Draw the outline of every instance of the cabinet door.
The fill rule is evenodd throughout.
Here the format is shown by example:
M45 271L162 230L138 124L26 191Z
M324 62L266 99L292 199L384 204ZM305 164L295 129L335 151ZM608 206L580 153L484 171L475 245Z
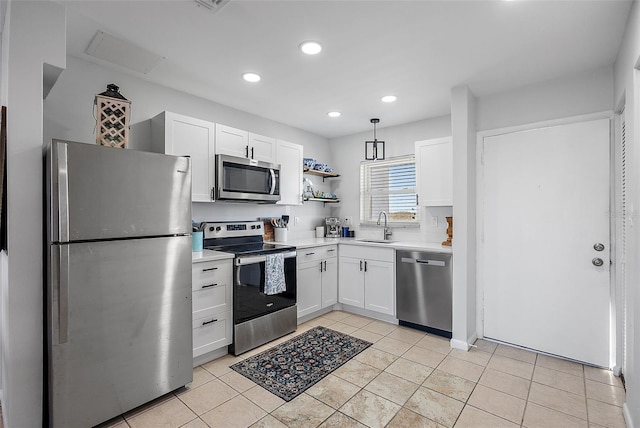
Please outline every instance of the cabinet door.
M224 312L222 313L205 315L193 320L193 329L192 333L193 349L193 358L212 351L226 346L232 343L233 319L230 312Z
M322 308L331 306L337 303L338 299L338 267L337 258L331 258L323 261L324 271L322 274Z
M276 140L273 138L251 133L249 133L249 158L257 160L272 163L276 160Z
M154 151L175 155L190 155L192 165L192 201L199 202L212 202L212 190L214 186L214 123L192 118L174 113L165 112L152 119L152 138ZM164 150L159 146L164 145Z
M321 271L320 273L321 260L298 264L297 269L297 314L298 318L305 316L321 309L322 302Z
M278 140L276 152L276 163L281 165L280 176L280 190L281 200L276 204L287 205L302 205L303 155L303 146L296 144Z
M393 263L370 260L366 260L365 274L364 295L365 309L391 315L395 315L395 300L394 267Z
M424 206L452 206L452 183L453 179L452 166L452 141L450 137L420 141L415 143L417 184L418 184L419 205Z
M364 308L364 273L361 268L364 262L362 259L346 257L339 257L339 271L338 269L340 289L339 287L339 302L345 304L357 307Z
M244 158L248 157L249 149L249 140L247 131L242 130L219 124L216 124L215 141L215 148L216 154L225 154Z

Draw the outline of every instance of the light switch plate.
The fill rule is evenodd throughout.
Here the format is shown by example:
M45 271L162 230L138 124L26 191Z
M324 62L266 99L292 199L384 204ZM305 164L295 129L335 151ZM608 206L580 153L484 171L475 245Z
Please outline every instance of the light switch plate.
M436 228L438 227L438 217L436 216L432 216L431 219L431 227Z

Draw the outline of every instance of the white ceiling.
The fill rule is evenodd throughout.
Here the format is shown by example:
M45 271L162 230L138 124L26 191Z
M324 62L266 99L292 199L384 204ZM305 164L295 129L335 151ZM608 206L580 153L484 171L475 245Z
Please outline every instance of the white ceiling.
M214 15L191 0L155 1L90 0L76 1L60 0L68 9L68 54L102 64L107 64L84 53L98 29L167 58L147 75L130 71L141 78L330 138L371 130L370 117L380 117L382 127L450 114L450 88L466 83L477 97L613 64L623 35L631 0L606 0L436 1L428 0L398 1L232 0ZM320 41L324 48L318 56L306 56L297 49L299 42L310 39ZM244 71L254 71L262 75L262 82L250 85L240 78ZM381 103L380 96L393 93L399 100L391 104ZM332 110L342 111L342 117L333 120L325 115Z

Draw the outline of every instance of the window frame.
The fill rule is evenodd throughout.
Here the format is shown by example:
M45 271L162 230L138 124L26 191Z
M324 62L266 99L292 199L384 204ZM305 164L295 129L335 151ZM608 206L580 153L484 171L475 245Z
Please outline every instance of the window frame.
M372 226L377 225L377 217L379 213L374 214L372 207L372 198L376 195L409 195L415 195L417 203L418 186L415 155L410 154L391 158L383 160L365 161L361 161L360 166L360 184L359 207L359 220L361 226ZM391 190L387 184L387 189L379 189L375 190L371 188L371 178L373 170L377 168L387 168L403 165L413 165L414 169L413 174L414 187ZM414 210L414 218L410 220L393 220L390 210L386 209L388 216L388 227L420 227L420 206L416 203L410 207Z

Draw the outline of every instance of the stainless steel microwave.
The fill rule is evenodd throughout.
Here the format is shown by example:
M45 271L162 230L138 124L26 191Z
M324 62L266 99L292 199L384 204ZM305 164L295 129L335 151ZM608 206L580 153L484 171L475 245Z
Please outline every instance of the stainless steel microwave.
M227 200L266 203L275 203L280 200L280 165L244 158L226 155L216 155L216 171L215 198L222 201Z

